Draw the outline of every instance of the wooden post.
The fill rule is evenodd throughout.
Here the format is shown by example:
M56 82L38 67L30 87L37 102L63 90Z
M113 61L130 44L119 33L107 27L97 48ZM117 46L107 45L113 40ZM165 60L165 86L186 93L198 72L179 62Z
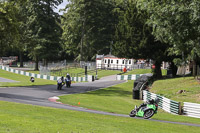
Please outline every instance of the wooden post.
M182 115L182 109L181 102L179 102L179 115Z

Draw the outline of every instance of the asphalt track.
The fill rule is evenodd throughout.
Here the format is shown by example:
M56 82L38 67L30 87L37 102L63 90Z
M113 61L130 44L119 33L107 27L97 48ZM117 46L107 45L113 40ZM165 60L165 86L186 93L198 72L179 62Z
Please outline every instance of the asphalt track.
M60 103L53 100L51 98L55 96L65 95L69 94L82 93L89 91L93 91L110 86L125 82L126 81L116 81L114 77L110 77L104 78L98 81L92 82L88 82L72 84L72 88L67 88L63 87L63 90L58 91L57 89L56 91L56 85L35 86L25 87L16 87L0 88L0 100L5 101L21 103L35 105L44 106L49 107L66 109L71 110L80 111L98 114L109 115L121 117L129 117L128 113L127 111L127 115L122 114L118 114L100 111L78 107L73 106ZM191 126L200 127L200 125L196 124L185 123L177 122L165 121L159 120L149 119L146 121L152 121L168 123L184 125ZM136 119L142 119L140 118L133 118Z

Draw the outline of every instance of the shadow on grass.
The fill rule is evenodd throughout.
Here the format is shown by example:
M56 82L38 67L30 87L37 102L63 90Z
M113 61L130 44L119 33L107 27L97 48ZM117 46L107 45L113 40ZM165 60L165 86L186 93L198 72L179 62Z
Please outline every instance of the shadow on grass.
M132 92L130 91L122 90L121 88L117 87L111 87L108 89L103 89L91 92L86 93L92 95L107 96L121 96L128 97L132 95Z

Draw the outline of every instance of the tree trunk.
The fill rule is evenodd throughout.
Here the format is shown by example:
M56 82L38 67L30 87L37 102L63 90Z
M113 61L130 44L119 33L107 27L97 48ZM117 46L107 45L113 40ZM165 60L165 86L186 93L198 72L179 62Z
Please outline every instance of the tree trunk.
M20 67L23 67L23 55L21 51L20 52Z
M172 69L172 73L173 77L176 76L177 72L177 67L172 60L170 67Z
M196 77L196 61L193 61L193 76Z
M48 60L46 59L43 60L43 65L44 67L48 67Z
M35 64L35 69L33 70L38 71L39 69L39 64L38 57L36 57Z
M153 77L157 79L163 78L162 77L161 66L162 62L156 61L155 60L155 64L153 65L155 65L155 69L153 69Z

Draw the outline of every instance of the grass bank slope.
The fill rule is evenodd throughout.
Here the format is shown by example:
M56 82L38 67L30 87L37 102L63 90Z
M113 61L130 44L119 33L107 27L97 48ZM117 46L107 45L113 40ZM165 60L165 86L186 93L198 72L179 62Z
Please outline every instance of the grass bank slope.
M13 103L5 102L0 101L0 119L1 117L0 126L0 132L5 133L64 133L121 133L128 133L132 132L137 133L153 133L157 132L162 133L181 133L185 132L196 133L198 132L200 128L174 124L162 123L145 120L136 119L120 117L104 115L88 113L84 112L73 111L61 109L57 109L45 107L36 106Z
M60 101L64 103L72 105L79 106L91 109L100 110L107 112L110 112L122 114L126 114L128 115L130 111L134 108L135 105L139 105L144 102L140 100L134 100L132 99L132 95L133 81L129 81L129 82L110 87L103 89L95 91L79 94L70 95L60 96L61 100ZM174 115L167 113L159 108L158 114L154 115L153 118L154 119L170 121L184 122L189 123L193 123L200 124L200 120L196 118L192 118L184 116ZM80 103L80 104L77 103L81 102Z
M35 78L35 82L34 83L30 82L30 78L31 77L22 75L9 72L8 72L4 70L0 70L0 77L13 80L20 81L18 82L0 82L0 87L5 87L20 86L25 86L40 85L51 85L56 84L56 81L53 81L41 79Z
M179 78L166 79L155 81L152 86L152 88L150 91L154 93L159 94L166 97L176 101L183 102L189 102L200 103L200 82L192 77L183 77ZM177 93L181 90L186 90L182 93Z

